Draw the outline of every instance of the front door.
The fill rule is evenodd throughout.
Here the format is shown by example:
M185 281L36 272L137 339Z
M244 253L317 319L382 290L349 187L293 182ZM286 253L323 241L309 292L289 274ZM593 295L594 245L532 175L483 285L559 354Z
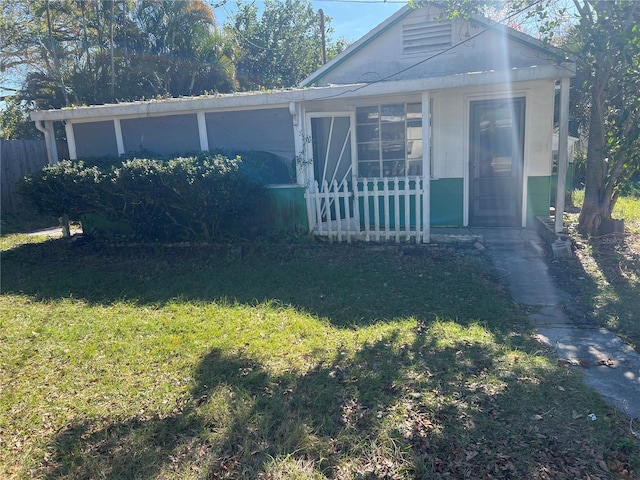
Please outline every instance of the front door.
M470 121L470 224L477 226L517 226L521 224L522 203L524 124L525 98L520 98L471 102Z

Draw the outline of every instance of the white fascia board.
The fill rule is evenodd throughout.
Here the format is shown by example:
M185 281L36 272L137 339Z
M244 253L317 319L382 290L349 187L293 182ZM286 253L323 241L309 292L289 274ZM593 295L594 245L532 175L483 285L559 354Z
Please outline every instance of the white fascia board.
M555 79L575 76L575 63L568 63L559 65L548 65L537 67L516 68L508 70L476 72L403 80L289 90L267 93L241 94L210 97L177 98L165 100L106 105L31 112L30 116L33 121L45 120L52 121L72 120L74 122L86 122L106 120L117 118L135 118L175 114L187 114L199 112L233 111L280 107L289 109L289 102L298 102L365 97L403 93L413 93L428 90L488 85L507 85L511 83L547 79Z
M253 93L233 94L210 97L189 97L115 104L110 104L30 112L30 117L32 121L45 120L51 120L55 121L72 120L76 122L88 122L104 120L147 117L176 114L185 114L201 112L252 110L271 108L288 108L291 102L304 101L307 90L284 90L270 93ZM321 90L334 92L332 87L326 87ZM327 96L327 92L320 95Z
M559 65L548 65L537 67L516 68L508 70L476 72L394 81L376 82L368 84L357 84L346 86L321 88L305 90L304 101L321 100L329 100L337 98L372 97L384 95L403 93L413 93L431 90L441 90L474 86L487 86L494 85L498 88L506 88L511 84L515 83L575 76L575 64L570 63Z
M30 116L32 120L52 120L56 121L71 119L75 121L80 121L84 119L91 121L102 119L133 117L143 117L159 115L192 113L199 111L215 111L227 109L239 110L244 109L271 108L277 106L287 107L289 100L286 96L291 92L286 91L276 94L269 94L263 93L243 95L232 95L216 97L194 97L115 104L111 104L41 111L31 112Z

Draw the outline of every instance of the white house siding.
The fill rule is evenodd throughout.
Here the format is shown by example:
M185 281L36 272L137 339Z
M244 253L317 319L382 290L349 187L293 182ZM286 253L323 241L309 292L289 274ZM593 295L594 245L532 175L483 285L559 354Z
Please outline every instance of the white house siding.
M294 142L294 129L291 112L284 108L215 112L205 113L209 148L230 151L246 151L250 150L265 151L278 156L289 167L296 154Z
M524 157L526 174L533 176L550 175L551 171L554 98L554 80L544 80L535 82L526 82L515 84L491 85L480 88L476 87L441 91L433 93L434 103L434 178L464 177L468 155L469 102L477 100L487 100L505 98L526 97Z
M551 142L553 123L555 82L560 78L573 76L572 67L558 64L555 53L537 41L483 19L440 21L441 11L433 5L422 8L402 10L350 47L341 55L304 80L302 84L323 86L365 82L380 89L392 82L412 81L414 86L422 81L432 100L431 218L432 225L468 225L470 221L470 178L469 161L470 107L472 101L514 98L524 98L525 129L523 151L522 184L519 189L517 208L521 207L518 223L531 226L535 215L548 215L552 152ZM359 99L358 103L370 101L372 105L402 102L402 97L386 95L383 99ZM412 101L415 91L406 94L403 101Z
M200 150L200 144L198 131L197 116L193 114L157 116L149 117L122 119L121 124L125 153L147 151L157 154L169 154L191 152Z
M75 123L73 125L73 129L76 147L77 158L85 158L107 156L118 156L118 151L115 133L114 121L106 121Z
M554 97L554 80L549 80L508 83L431 91L430 96L432 103L432 125L431 224L437 226L461 226L469 224L469 145L470 101L525 97L525 122L522 199L522 226L532 223L534 215L548 215L548 203L552 162L552 144ZM306 107L306 112L355 112L356 107L402 103L420 102L420 93L378 96L353 99L332 99L322 102L309 102Z
M553 140L553 122L555 81L547 81L545 82L538 82L531 87L531 92L527 100L527 123L532 127L527 132L530 136L525 138L525 160L527 169L524 173L529 176L548 176L552 174Z
M432 135L433 141L432 184L435 188L432 197L432 212L451 207L452 200L462 206L462 223L467 226L469 218L468 206L469 144L469 111L470 101L525 97L524 176L522 198L523 214L522 225L531 224L534 215L548 214L548 201L544 212L540 202L530 205L532 196L542 196L548 199L548 192L545 192L545 183L549 187L552 165L552 148L554 93L554 80L549 80L445 90L432 93L433 103ZM452 191L460 192L460 186L455 182L444 182L447 188L439 189L437 183L445 179L463 181L462 191L464 195L463 199L451 198ZM450 211L449 218L455 221L455 217ZM442 192L443 197L439 198L437 192Z

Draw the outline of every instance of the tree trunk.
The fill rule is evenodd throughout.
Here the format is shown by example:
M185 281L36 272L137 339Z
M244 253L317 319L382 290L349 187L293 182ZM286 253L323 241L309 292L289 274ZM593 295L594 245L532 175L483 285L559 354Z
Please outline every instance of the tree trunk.
M605 54L601 52L595 58L593 83L591 95L591 108L589 126L589 133L586 163L585 194L584 202L579 217L578 232L584 235L600 235L608 232L602 232L601 227L611 223L610 198L607 198L604 179L607 166L605 161L604 114L604 102L609 75L609 69L606 63Z
M109 44L110 52L110 62L111 78L110 93L111 101L115 101L115 72L114 49L114 8L115 0L111 0L110 22L109 26L110 30L110 40Z
M65 102L65 106L69 106L70 104L64 79L58 55L57 43L53 40L53 31L51 17L49 0L46 0L46 17L49 43L47 47L51 54L53 59L53 63L55 71L54 75L57 76L60 83L60 88Z

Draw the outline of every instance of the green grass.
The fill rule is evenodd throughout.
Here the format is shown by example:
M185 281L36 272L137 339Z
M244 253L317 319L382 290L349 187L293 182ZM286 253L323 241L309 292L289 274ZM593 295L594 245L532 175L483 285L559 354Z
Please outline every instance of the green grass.
M584 317L617 333L638 350L640 350L640 312L638 308L640 304L640 198L633 196L619 197L613 212L613 217L625 219L625 236L608 236L601 238L584 238L575 233L578 214L567 214L567 221L571 228L576 249L576 258L562 263L567 273L565 284L574 291L584 311ZM578 191L573 201L578 206L582 205L583 192Z
M633 232L640 232L640 198L636 196L621 196L617 200L612 213L613 218L625 220L625 227ZM573 203L577 207L581 207L584 200L584 190L574 190L572 196Z
M613 215L614 218L620 218L625 220L626 227L636 232L640 232L640 198L636 197L620 197L614 208Z
M46 235L39 235L17 234L13 234L11 235L6 235L0 236L0 251L5 251L20 245L29 244L36 244L44 242L48 239Z
M479 259L460 251L437 247L396 248L361 245L244 245L242 254L222 246L177 247L120 245L68 240L12 236L3 239L0 317L0 478L82 479L170 478L323 479L504 478L611 478L613 473L631 478L640 468L639 450L622 416L584 386L575 371L561 368L529 336L524 317ZM595 423L584 418L592 411L599 416Z
M29 209L25 208L17 213L11 214L3 214L0 220L0 232L2 236L6 236L12 234L28 232L47 228L58 225L58 219L54 217L46 215L41 215L34 212Z

